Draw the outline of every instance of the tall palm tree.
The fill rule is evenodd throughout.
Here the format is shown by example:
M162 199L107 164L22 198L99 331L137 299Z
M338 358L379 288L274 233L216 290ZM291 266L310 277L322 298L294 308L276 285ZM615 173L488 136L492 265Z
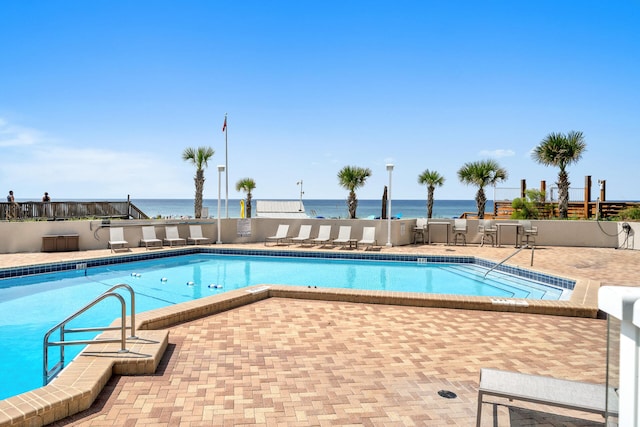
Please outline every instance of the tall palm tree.
M256 183L254 179L250 178L243 178L238 180L236 184L236 191L243 191L247 193L246 200L246 218L251 218L252 204L251 205L252 197L252 192L256 187Z
M566 167L571 164L576 162L581 158L582 154L586 149L583 133L579 131L570 131L565 135L561 133L552 133L546 136L534 150L532 154L533 159L546 166L554 166L559 167L558 184L558 207L561 218L567 218L569 197L568 193L570 184Z
M477 215L479 219L484 219L484 215L486 203L486 196L484 190L486 186L492 186L499 182L506 180L508 176L507 171L503 168L493 159L466 163L457 171L459 180L465 184L478 186L478 190L475 198L478 210Z
M418 176L418 183L425 185L427 185L428 196L427 201L427 218L432 218L433 207L434 201L434 191L436 186L440 187L444 184L445 178L436 171L431 171L427 169Z
M197 148L190 148L192 147L185 148L182 154L182 159L191 163L196 166L196 174L194 178L195 185L194 218L201 218L202 205L203 201L203 188L205 180L204 175L204 168L208 167L208 162L215 153L211 147L206 147L202 146Z
M367 178L371 176L373 172L368 168L363 168L355 166L345 166L339 171L337 176L339 181L340 186L350 191L349 192L347 203L349 214L351 219L355 219L358 202L355 190L363 186Z

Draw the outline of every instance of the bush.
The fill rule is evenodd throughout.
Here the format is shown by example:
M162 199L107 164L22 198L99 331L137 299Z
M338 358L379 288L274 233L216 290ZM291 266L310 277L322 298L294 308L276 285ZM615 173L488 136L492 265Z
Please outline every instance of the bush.
M545 193L534 189L530 189L525 191L526 198L517 198L512 201L512 207L514 210L511 216L514 219L538 219L540 216L540 208L544 207Z
M620 211L618 216L617 219L623 221L640 221L640 207L630 207Z

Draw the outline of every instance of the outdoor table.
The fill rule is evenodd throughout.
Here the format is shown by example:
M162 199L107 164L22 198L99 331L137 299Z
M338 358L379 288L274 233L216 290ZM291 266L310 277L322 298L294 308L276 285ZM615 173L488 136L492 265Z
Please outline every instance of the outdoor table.
M451 226L450 222L441 221L437 221L431 222L431 221L428 223L429 227L434 226L445 226L446 230L446 240L445 245L449 245L449 238ZM432 234L431 232L427 233L429 234L428 243L431 244L431 238Z
M514 247L518 247L518 234L521 224L517 222L496 222L497 230L497 234L496 238L497 244L496 244L499 248L501 245L501 237L503 228L511 227L515 227L515 238Z

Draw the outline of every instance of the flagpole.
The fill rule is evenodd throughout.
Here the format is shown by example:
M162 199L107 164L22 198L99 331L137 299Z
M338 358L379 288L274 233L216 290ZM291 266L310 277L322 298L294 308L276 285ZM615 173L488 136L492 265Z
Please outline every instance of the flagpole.
M228 166L228 138L227 117L227 113L225 113L225 184L226 188L225 195L225 215L227 219L229 218L228 207L228 189L229 191L228 182L229 169Z

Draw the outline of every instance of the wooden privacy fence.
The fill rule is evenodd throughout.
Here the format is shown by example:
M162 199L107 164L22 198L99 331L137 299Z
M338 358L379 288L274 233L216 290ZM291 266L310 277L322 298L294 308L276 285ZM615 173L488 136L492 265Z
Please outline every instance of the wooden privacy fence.
M127 201L115 202L111 201L91 202L63 202L23 202L12 204L5 202L0 203L0 220L21 220L30 219L53 220L88 218L121 219L148 219L148 216L132 203Z
M634 202L599 202L569 202L568 207L568 218L586 219L595 218L604 219L618 216L621 210L631 207L640 207L640 203ZM511 201L494 201L493 217L505 219L510 218L514 210ZM545 202L537 205L540 219L559 218L558 204L556 203Z

